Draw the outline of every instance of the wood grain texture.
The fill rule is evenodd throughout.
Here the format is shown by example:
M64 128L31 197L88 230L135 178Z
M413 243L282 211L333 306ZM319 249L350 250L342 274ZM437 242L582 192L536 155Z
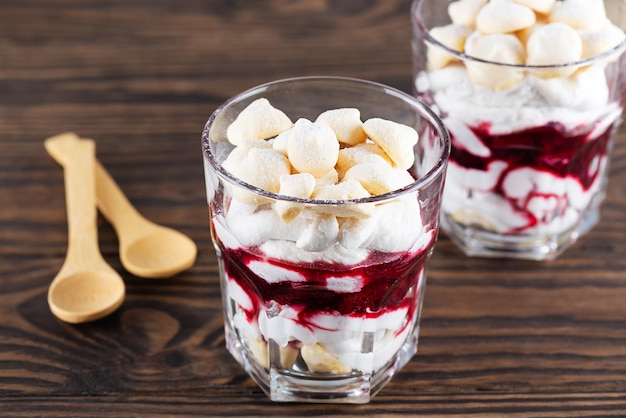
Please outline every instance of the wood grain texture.
M254 85L285 77L316 74L351 76L383 82L408 92L411 88L409 0L272 0L260 2L229 0L91 0L2 0L0 12L0 415L15 416L343 416L350 416L597 417L626 416L626 129L621 127L612 157L608 196L599 225L559 259L549 263L466 258L442 235L431 261L418 354L371 404L360 406L271 404L225 350L216 257L210 240L200 150L200 133L211 112L227 98ZM46 305L46 288L61 266L68 243L62 170L43 150L44 138L67 130L97 140L97 156L144 216L183 231L200 246L196 266L172 279L147 281L123 272L117 253L117 237L101 216L98 225L100 246L106 260L123 275L128 297L119 311L101 321L75 326L58 322Z

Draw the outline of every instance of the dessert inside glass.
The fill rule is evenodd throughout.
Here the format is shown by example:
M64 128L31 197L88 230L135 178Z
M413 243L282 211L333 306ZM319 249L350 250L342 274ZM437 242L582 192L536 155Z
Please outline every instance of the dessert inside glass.
M597 223L607 181L609 155L614 134L621 121L625 80L624 62L625 36L622 30L626 7L621 0L457 0L453 1L415 0L413 5L415 94L433 107L451 132L452 146L442 209L442 227L467 255L508 257L541 260L554 259Z
M450 141L440 121L429 110L411 96L379 84L354 79L325 77L306 77L273 82L247 91L226 102L207 122L202 139L212 239L218 256L223 298L227 349L272 400L361 403L368 402L416 352L427 261L437 238L440 204Z

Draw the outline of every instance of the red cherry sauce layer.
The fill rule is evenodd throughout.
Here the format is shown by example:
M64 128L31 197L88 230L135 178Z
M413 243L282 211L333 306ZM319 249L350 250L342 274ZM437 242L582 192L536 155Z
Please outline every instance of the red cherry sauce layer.
M405 325L410 323L418 306L419 281L431 248L435 242L429 243L425 248L413 253L406 252L390 253L372 252L368 258L359 264L345 265L339 263L319 262L293 264L267 257L256 248L226 248L219 242L225 273L241 287L252 301L252 309L244 311L250 323L254 320L262 309L266 309L272 300L283 306L288 305L298 312L297 323L308 328L314 327L309 319L319 314L346 315L363 318L376 318L385 313L405 307L408 311ZM270 283L253 272L248 266L255 262L265 263L300 274L305 280L296 282L288 281ZM341 293L326 288L329 280L340 278L361 280L362 287L354 293Z
M483 123L475 127L469 127L491 152L491 157L482 157L472 154L462 147L454 146L456 140L453 135L450 161L462 167L486 171L489 164L494 161L504 161L509 165L500 175L492 192L503 197L516 209L524 213L529 221L526 227L512 232L520 232L524 229L536 226L541 220L536 218L529 210L520 206L516 199L510 199L503 187L503 182L509 172L521 168L529 167L537 171L546 172L560 178L573 178L579 182L583 190L588 191L600 175L600 167L597 163L594 170L593 162L607 155L611 145L612 135L616 123L610 125L603 133L592 139L589 135L594 131L593 126L582 133L571 133L582 131L568 129L560 123L553 123L507 134L494 135L490 133L490 123Z

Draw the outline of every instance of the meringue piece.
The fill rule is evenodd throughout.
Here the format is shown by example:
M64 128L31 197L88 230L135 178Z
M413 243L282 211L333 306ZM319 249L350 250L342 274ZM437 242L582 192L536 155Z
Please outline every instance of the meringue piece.
M249 152L252 148L267 149L271 149L271 143L262 140L245 138L231 151L227 158L223 163L222 166L232 173L238 169L238 167L244 164Z
M579 31L582 41L582 59L593 57L608 51L616 47L626 39L626 36L623 30L613 24L610 24L601 31Z
M347 145L353 145L365 142L367 137L363 129L363 124L360 118L360 111L355 108L342 108L336 109L328 110L320 114L314 122L321 123L329 126L333 131L340 142Z
M300 173L298 174L284 175L280 177L279 182L280 180L279 194L301 198L309 198L313 192L316 182L314 177L308 173Z
M330 214L321 214L313 219L308 226L302 233L296 242L296 247L308 252L321 252L329 249L338 241L339 225L335 216Z
M365 218L347 218L341 225L339 235L339 243L345 248L349 250L357 249L368 239L372 236L377 226L377 217L375 216Z
M271 140L272 146L274 149L286 155L288 154L288 144L291 138L297 137L299 130L303 130L303 126L307 126L313 122L305 118L299 118L295 123L292 128L281 133Z
M527 44L527 54L526 63L529 65L555 65L575 62L581 59L582 55L582 41L580 36L574 29L563 23L556 22L542 26L534 30L528 39ZM533 75L543 78L566 77L574 73L576 66L560 66L533 72Z
M353 179L358 180L367 191L372 195L376 195L385 193L402 188L410 183L402 174L406 173L406 170L396 170L382 160L377 162L368 162L356 165L351 168L345 173L344 180Z
M554 6L557 0L513 0L514 2L527 7L537 12L542 14L546 14L550 12Z
M451 216L457 223L468 226L478 226L482 228L487 231L493 231L497 230L495 226L490 219L486 216L480 211L472 209L465 208L461 208L452 213Z
M299 172L306 172L311 174L317 178L324 175L334 168L337 161L339 149L339 143L334 133L330 127L324 124L318 123L313 123L305 119L299 119L292 129L281 134L287 137L287 155L292 166Z
M241 111L227 129L227 140L234 145L239 145L242 139L246 138L253 139L267 139L273 137L286 130L291 128L293 124L289 118L281 111L273 107L266 98L261 98L254 101Z
M243 149L260 148L264 149L268 149L272 148L272 145L268 141L256 139L247 138L243 138L240 142L235 148L236 149L242 148Z
M608 23L604 2L603 0L568 0L557 2L549 15L550 22L559 22L564 23L576 30L601 31Z
M280 153L272 149L240 147L234 149L224 162L222 166L236 177L249 184L255 187L276 193L280 190L280 176L291 174L291 167L288 160ZM259 204L266 200L240 188L233 186L232 189L233 197L245 203L254 204Z
M301 350L301 354L308 367L311 372L339 374L349 373L351 369L339 361L339 359L334 355L330 353L320 344L317 343L312 345L304 345Z
M318 200L349 200L370 197L369 191L368 193L357 180L347 180L336 184L324 186L319 188L314 191L312 197Z
M339 180L339 175L336 169L333 168L327 173L320 177L316 178L315 179L315 188L319 188L328 185L332 185L336 184Z
M316 184L315 178L310 173L299 173L301 174L285 175L280 177L280 187L278 193L282 195L304 198L309 198L313 192ZM289 223L299 215L304 207L301 203L279 200L275 202L275 209L278 214L285 223Z
M414 145L417 144L419 137L417 131L412 127L389 120L378 118L371 118L364 122L364 129L370 139L380 146L399 169L407 170L413 165L415 156L413 149Z
M445 26L436 27L430 30L430 36L443 45L453 50L463 52L466 38L472 33L471 27L454 24L450 24ZM451 62L456 60L455 56L444 49L431 43L428 43L427 58L429 68L435 70L443 68Z
M450 3L448 7L448 13L453 23L459 25L474 27L476 23L476 17L481 8L487 3L487 0L458 0Z
M347 148L343 148L339 152L337 163L335 167L340 178L344 176L346 171L352 167L359 164L372 161L382 161L392 165L393 163L389 157L381 147L374 143L365 143Z
M492 0L482 7L476 17L476 26L477 30L484 34L511 33L526 28L530 27L536 23L536 16L532 9L526 6L516 3L511 0Z
M517 31L515 34L524 46L527 44L528 39L534 30L546 24L550 23L545 15L538 15L536 22L533 26Z
M287 155L288 151L288 144L290 136L290 129L281 133L271 140L271 144L274 149L286 155ZM299 122L297 120L296 124Z
M349 179L336 184L320 187L314 191L312 197L317 200L350 200L371 197L368 191L362 186L360 182L354 179ZM364 203L356 204L347 203L340 205L327 205L329 206L320 205L310 208L319 213L325 213L342 217L367 217L372 215L375 209L374 205L370 203Z
M248 343L248 349L259 364L266 369L270 368L269 367L269 356L267 347L267 343L266 343L260 339L251 337L248 335L244 335Z
M498 34L482 35L478 33L474 33L468 39L466 43L466 53L470 56L496 63L518 65L524 64L525 56L524 46L516 36L508 34ZM504 90L513 86L523 79L524 76L522 71L518 69L501 65L490 64L486 63L467 61L466 64L468 74L472 80L477 84L497 90Z
M280 356L281 366L286 369L291 369L295 363L299 354L299 350L296 348L289 345L284 346L280 346L279 349Z
M262 367L269 369L270 366L268 344L261 339L257 338L254 338L245 333L244 337L248 343L248 347L253 356ZM296 361L299 351L295 348L287 345L285 346L279 346L279 353L281 365L284 368L291 368Z

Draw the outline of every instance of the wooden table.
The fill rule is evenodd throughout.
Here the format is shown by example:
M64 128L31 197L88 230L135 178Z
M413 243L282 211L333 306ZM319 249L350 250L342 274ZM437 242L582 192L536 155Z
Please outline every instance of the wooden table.
M321 74L357 77L382 82L409 92L411 85L409 0L375 1L276 0L261 2L225 0L83 1L1 0L0 5L0 416L165 416L169 415L208 416L436 416L525 417L608 416L626 413L626 129L620 130L613 153L608 194L601 223L557 261L546 263L465 258L443 234L431 262L424 309L419 353L369 405L273 404L250 380L225 349L216 257L210 240L200 147L200 133L211 112L228 97L260 83L290 76ZM99 240L106 260L121 273L127 285L127 299L118 311L101 321L71 326L53 318L46 303L47 287L63 263L67 240L64 187L61 168L44 152L43 139L66 130L97 140L97 155L143 215L189 234L200 247L196 266L174 278L153 281L136 278L121 268L114 229L99 217Z

